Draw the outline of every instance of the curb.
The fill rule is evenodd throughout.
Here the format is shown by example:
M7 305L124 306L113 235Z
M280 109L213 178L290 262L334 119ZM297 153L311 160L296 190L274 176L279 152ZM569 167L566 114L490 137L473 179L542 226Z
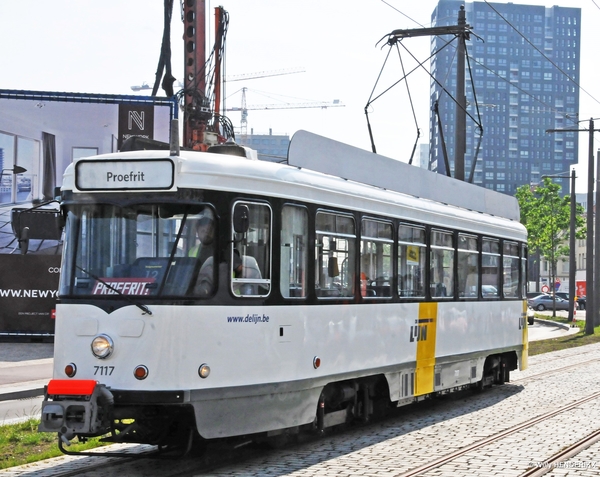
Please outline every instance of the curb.
M540 323L548 325L557 326L564 329L568 330L572 328L570 324L566 323L556 322L556 321L540 319L536 317L534 320Z
M44 396L44 387L41 388L35 388L21 391L17 391L5 393L0 394L0 402L5 401L33 398L33 397Z
M0 402L31 398L43 396L45 392L45 387L48 383L49 380L36 380L34 381L4 385L0 386Z

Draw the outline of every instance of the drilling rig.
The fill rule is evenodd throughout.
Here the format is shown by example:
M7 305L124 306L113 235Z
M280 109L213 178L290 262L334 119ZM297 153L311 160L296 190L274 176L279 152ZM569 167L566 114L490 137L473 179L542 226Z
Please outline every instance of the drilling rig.
M223 85L222 67L225 48L225 41L228 24L228 13L220 6L215 8L215 43L209 58L206 58L205 7L205 0L186 0L181 3L183 8L184 38L184 88L176 94L184 114L183 129L183 147L194 150L206 151L210 146L225 142L228 138L234 138L234 129L229 119L221 114L221 101Z

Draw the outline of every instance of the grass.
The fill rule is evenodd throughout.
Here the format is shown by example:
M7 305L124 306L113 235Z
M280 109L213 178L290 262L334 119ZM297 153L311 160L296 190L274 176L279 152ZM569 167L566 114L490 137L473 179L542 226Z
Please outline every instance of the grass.
M30 419L22 423L7 425L0 425L0 470L63 455L58 448L57 441L57 433L37 433L39 419ZM546 340L529 342L529 356L600 342L600 326L594 329L594 334L585 335L585 322L579 321L575 324L581 329L578 333L563 337ZM94 438L85 443L74 443L69 447L69 451L82 451L100 446L105 444L99 442L99 438ZM554 318L543 315L536 315L536 318L566 323L565 318Z
M63 455L57 446L57 433L38 433L37 428L40 420L32 418L28 420L20 423L7 425L0 425L0 469L5 469L10 467L22 465ZM69 448L70 451L82 451L100 446L105 444L99 442L99 438L94 438L85 443L73 443Z
M585 335L585 321L576 321L575 325L580 328L578 333L558 338L531 342L529 344L529 356L565 349L596 343L600 343L600 326L596 327L593 334ZM535 317L541 319L563 323L567 323L567 319L558 317L554 318L550 316L536 314Z

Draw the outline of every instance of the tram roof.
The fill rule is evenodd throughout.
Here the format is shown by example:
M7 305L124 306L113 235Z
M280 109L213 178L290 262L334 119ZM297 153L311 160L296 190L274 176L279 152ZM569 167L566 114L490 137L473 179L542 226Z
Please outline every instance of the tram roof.
M288 154L288 164L337 176L374 186L434 201L509 219L519 221L520 216L517 198L414 166L305 131L299 130L292 138Z
M173 161L176 172L171 188L163 189L164 193L181 188L195 188L245 192L256 195L317 203L324 207L341 207L376 214L403 217L407 220L421 221L446 227L461 227L465 230L480 231L520 239L526 237L524 227L519 223L518 205L516 199L470 184L465 183L303 131L299 131L292 139L289 152L289 164L281 164L227 155L181 150L179 156L169 156L167 151L152 150L123 152L78 159L64 173L63 190L79 191L76 185L75 172L79 162L115 163L123 161L127 164L137 161L162 164L166 161ZM374 174L371 168L388 166L387 173ZM387 174L394 180L379 182ZM441 193L440 187L445 187L445 193Z

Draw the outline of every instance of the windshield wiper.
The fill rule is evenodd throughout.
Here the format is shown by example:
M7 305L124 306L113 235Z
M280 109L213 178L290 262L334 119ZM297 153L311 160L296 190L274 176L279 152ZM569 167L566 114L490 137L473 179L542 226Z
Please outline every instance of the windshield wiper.
M145 313L152 316L151 310L145 305L134 300L124 293L111 285L101 278L79 266L75 264L75 268L83 272L90 277L98 281L107 288L113 291L126 300L137 307Z
M190 213L186 212L182 219L175 241L173 243L170 254L165 273L164 273L158 288L157 296L161 296L165 286L171 267L174 262L174 258L177 251L177 246L182 236L186 221Z

